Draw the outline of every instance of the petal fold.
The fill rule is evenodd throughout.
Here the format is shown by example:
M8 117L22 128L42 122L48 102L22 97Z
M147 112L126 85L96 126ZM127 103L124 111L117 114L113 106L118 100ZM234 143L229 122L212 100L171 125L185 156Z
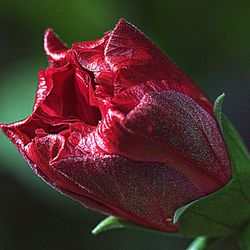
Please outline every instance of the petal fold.
M40 78L35 106L35 113L45 122L54 125L58 125L71 122L81 121L91 125L96 125L101 116L98 108L90 105L90 91L92 83L88 74L82 70L73 67L69 64L68 64L60 68L52 69L48 69L40 72Z
M54 68L55 67L59 67L65 64L66 54L66 53L68 49L58 38L55 34L52 29L48 29L45 31L44 38L44 49L48 58L50 62L50 67Z
M74 53L77 61L83 68L88 70L92 72L109 70L109 66L106 63L104 57L104 50L106 42L108 38L109 34L106 34L105 36L95 41L82 42L78 43L72 45L72 50Z

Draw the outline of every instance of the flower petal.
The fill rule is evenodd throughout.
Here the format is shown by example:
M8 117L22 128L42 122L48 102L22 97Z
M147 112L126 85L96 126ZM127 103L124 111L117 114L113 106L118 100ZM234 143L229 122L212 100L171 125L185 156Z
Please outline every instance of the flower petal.
M207 194L216 190L227 182L231 176L228 155L219 129L215 120L204 110L190 98L175 91L156 93L149 93L145 95L137 106L125 116L117 111L110 111L109 114L95 132L94 141L100 149L109 154L117 154L138 161L160 162L165 163L181 172L200 187Z
M173 219L174 211L182 205L196 199L204 194L201 190L181 173L163 164L157 163L149 163L133 161L126 158L113 155L99 155L93 156L88 156L68 158L59 161L53 164L54 168L66 176L74 182L87 189L92 191L94 197L99 197L106 206L112 206L120 217L126 218L144 225L164 231L176 231L179 227L173 224Z
M98 108L90 105L90 96L89 92L90 90L89 86L92 84L88 74L82 70L73 68L70 64L68 64L60 68L48 69L40 73L40 78L37 95L35 106L35 112L43 121L50 124L57 125L70 122L71 121L82 121L91 125L96 125L101 116Z
M38 85L37 89L36 96L33 109L33 113L38 108L40 104L42 104L51 91L53 87L53 83L51 79L48 78L46 74L46 70L43 70L39 71L38 81Z
M108 38L109 34L106 34L105 36L95 41L82 42L78 43L72 45L72 50L74 53L77 61L83 68L88 70L92 72L99 71L104 71L109 69L109 67L106 63L104 59L104 47Z
M117 73L117 74L114 84L115 94L136 85L143 84L154 81L156 85L159 84L163 81L167 82L170 89L175 90L194 99L197 102L212 115L213 113L213 107L207 96L195 85L189 77L185 74L172 62L139 30L136 27L122 19L121 19L110 35L105 50L105 58L111 69Z
M14 124L16 125L11 124L7 125L0 124L0 127L6 135L17 147L17 148L24 159L29 165L34 173L44 181L61 193L74 199L81 203L85 206L92 209L111 215L118 216L118 213L110 208L93 199L94 198L90 195L91 191L84 189L66 176L62 173L49 164L52 160L56 158L64 148L64 138L59 135L49 135L43 138L38 138L34 140L29 145L25 146L21 132L15 127L21 126L25 121Z
M0 124L0 127L2 130L6 135L18 148L19 149L23 147L28 144L31 140L37 137L43 136L49 133L54 134L56 134L63 130L68 129L69 124L62 124L55 126L49 124L40 119L36 114L32 114L31 116L24 120L17 122L16 122L9 124Z
M66 53L68 49L58 38L55 34L52 29L48 29L45 31L44 38L44 49L48 58L50 62L50 67L52 68L56 67L60 67L66 63L65 61L66 57Z
M17 144L27 145L33 138L41 136L41 134L57 134L62 131L69 129L70 123L81 122L85 124L85 126L91 125L96 126L100 118L100 112L98 108L90 105L89 91L89 86L91 82L87 73L79 69L74 69L69 63L63 67L43 70L39 74L39 80L35 103L34 105L33 112L30 117L22 121L6 125L2 124L1 128L14 143Z
M106 204L101 196L93 190L87 188L87 186L83 186L79 183L71 176L66 175L63 171L55 167L63 156L66 157L65 152L65 146L66 142L64 137L60 135L48 135L41 138L36 138L24 148L23 153L26 159L29 159L29 163L31 167L36 169L40 174L39 176L46 180L51 186L59 191L64 194L78 201L87 207L104 213L113 215L118 216L119 214L113 206ZM87 163L90 168L93 164L89 160ZM71 160L75 158L75 156L70 160L70 164L72 164ZM88 157L82 156L83 160ZM74 163L71 167L74 168Z
M128 22L122 19L118 23L111 33L108 40L105 50L105 59L112 69L120 68L123 66L138 64L136 65L144 64L145 61L156 60L165 60L165 56L159 51L145 35L134 26Z

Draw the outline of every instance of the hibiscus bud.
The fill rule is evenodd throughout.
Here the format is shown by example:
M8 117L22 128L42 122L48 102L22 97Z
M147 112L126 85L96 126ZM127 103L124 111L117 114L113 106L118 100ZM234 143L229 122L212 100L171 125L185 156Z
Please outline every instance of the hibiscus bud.
M145 226L164 231L177 231L180 225L173 224L173 216L175 211L182 206L216 191L227 183L231 178L230 163L225 145L213 111L213 107L207 96L138 29L124 20L120 20L114 29L97 41L75 43L68 49L49 28L45 34L44 45L51 67L40 72L35 102L32 114L25 120L7 125L1 125L2 130L15 145L36 174L56 189L80 202L85 206L104 213L128 219Z

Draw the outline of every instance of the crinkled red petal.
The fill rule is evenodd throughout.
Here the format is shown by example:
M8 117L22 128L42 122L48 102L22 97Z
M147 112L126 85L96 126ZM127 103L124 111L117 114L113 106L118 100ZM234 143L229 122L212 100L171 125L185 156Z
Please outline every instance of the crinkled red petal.
M76 59L81 66L83 68L93 72L98 71L104 71L109 70L109 68L108 64L106 64L104 56L104 50L106 42L110 34L106 34L103 38L101 38L96 41L83 42L77 43L72 45L72 51L74 52Z
M42 179L51 186L61 193L74 199L80 202L85 206L103 213L118 216L119 214L115 211L96 200L92 197L91 192L74 183L69 177L60 172L48 163L60 154L60 152L64 150L65 143L65 139L61 136L55 135L49 135L46 137L40 139L36 139L26 147L23 139L23 135L20 131L18 127L22 126L23 121L18 123L6 125L0 124L2 130L10 140L14 143L26 162L29 164L33 171L35 173Z
M50 62L50 67L53 68L64 66L63 65L67 62L65 61L66 57L66 53L68 49L58 38L53 32L52 29L48 29L45 31L44 38L44 49L48 58Z
M81 121L91 125L96 125L101 117L98 108L90 105L90 99L89 86L92 84L88 74L82 70L71 66L70 63L60 68L48 69L40 72L40 77L35 106L35 113L44 121L49 124L56 125L67 123L74 121Z
M201 106L213 116L213 107L207 96L195 85L189 77L185 74L172 62L140 31L133 25L121 19L120 21L110 35L105 50L105 55L106 61L113 70L117 72L117 76L114 83L115 93L119 92L139 84L146 84L153 81L158 85L161 85L161 81L167 82L170 89L175 90L194 99Z

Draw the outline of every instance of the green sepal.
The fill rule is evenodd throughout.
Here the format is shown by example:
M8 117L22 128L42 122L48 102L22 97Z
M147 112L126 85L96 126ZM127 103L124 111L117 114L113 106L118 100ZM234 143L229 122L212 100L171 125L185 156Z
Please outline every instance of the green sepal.
M225 94L226 93L223 93L215 100L214 105L214 114L216 117L220 127L222 130L222 105L224 100Z
M167 233L144 227L131 221L125 219L112 216L109 216L99 223L92 231L93 235L97 235L106 231L116 229L127 229L138 230L153 233L158 233L164 234L166 235ZM170 234L173 235L173 233Z
M120 229L124 228L131 229L142 229L140 228L147 229L128 220L112 216L109 216L99 223L92 231L93 234L96 235L103 232L114 229Z
M250 161L249 154L243 142L238 133L230 122L222 112L222 104L225 95L223 94L215 100L214 113L223 134L230 158L232 169L232 180L219 190L211 195L204 197L188 204L180 208L175 212L174 219L174 223L180 223L181 225L180 230L176 233L171 233L167 235L176 235L190 237L195 237L201 235L209 237L207 238L203 238L204 241L212 238L229 234L238 230L241 225L250 218L250 192L248 192L250 185ZM95 234L106 231L110 229L125 228L163 233L162 232L145 228L127 220L114 217L111 216L100 223L92 232Z
M186 250L207 250L211 249L221 241L221 238L210 238L203 236L199 236L190 244Z

